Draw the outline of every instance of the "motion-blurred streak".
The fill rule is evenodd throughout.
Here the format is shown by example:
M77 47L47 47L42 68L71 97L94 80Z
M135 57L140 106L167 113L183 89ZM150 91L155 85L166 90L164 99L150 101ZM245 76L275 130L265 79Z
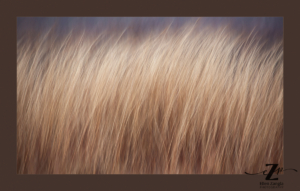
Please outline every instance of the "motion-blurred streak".
M17 57L17 174L233 174L254 173L266 170L265 164L278 164L283 168L283 18L18 18Z

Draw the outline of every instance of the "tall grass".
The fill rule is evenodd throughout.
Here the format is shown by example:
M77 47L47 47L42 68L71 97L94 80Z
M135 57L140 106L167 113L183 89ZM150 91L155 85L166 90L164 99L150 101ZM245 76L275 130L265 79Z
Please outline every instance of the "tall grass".
M125 30L94 32L86 30L70 30L66 34L58 35L53 28L41 33L27 33L18 39L17 46L17 173L22 174L138 174L195 174L233 174L256 173L266 169L266 163L283 165L283 45L282 38L271 43L264 36L253 32L238 32L225 25L217 27L203 26L200 31L192 22L175 30L169 26L159 33L148 33L139 34Z

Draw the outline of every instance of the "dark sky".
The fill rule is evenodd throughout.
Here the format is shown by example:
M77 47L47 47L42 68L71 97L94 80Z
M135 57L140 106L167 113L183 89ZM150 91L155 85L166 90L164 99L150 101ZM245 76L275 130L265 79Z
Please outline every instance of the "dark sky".
M117 28L122 30L131 25L134 25L140 31L150 31L160 30L171 23L171 27L179 27L188 22L194 22L200 17L18 17L17 21L18 33L23 30L28 30L29 28L32 30L46 30L50 27L56 22L58 25L61 31L67 31L80 23L87 29L93 29L97 28L98 30L107 29L108 27L112 27ZM223 24L231 23L235 29L240 30L251 30L255 28L257 31L266 32L266 31L272 35L276 35L283 36L283 17L202 17L201 22L205 24L217 26Z

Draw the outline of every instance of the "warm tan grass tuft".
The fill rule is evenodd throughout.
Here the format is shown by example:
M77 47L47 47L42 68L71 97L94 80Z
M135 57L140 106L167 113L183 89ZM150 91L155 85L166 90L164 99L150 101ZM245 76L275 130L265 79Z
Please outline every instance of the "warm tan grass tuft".
M29 37L25 35L18 40L17 53L17 170L19 174L55 174L132 173L161 174L191 173L212 174L234 174L255 173L266 170L266 163L283 165L283 55L282 40L270 43L254 33L236 33L229 28L221 27L216 28L204 27L200 30L195 30L189 25L177 30L168 28L157 36L150 32L142 36L137 37L127 32L103 32L97 34L86 31L68 33L59 37L52 30Z

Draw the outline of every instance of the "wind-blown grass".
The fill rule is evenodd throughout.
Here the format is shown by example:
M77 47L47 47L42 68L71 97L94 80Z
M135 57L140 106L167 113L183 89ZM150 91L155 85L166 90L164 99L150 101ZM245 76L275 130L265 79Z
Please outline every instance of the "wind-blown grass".
M206 26L199 30L194 28L192 23L177 29L168 28L159 34L150 32L139 35L126 31L104 31L100 33L83 30L73 30L59 36L51 29L44 33L26 34L18 39L17 52L17 173L22 174L119 174L162 174L193 173L208 174L233 174L256 173L265 170L265 163L283 165L283 43L281 38L271 43L261 35L247 32L239 33L228 27L222 26L215 28Z

